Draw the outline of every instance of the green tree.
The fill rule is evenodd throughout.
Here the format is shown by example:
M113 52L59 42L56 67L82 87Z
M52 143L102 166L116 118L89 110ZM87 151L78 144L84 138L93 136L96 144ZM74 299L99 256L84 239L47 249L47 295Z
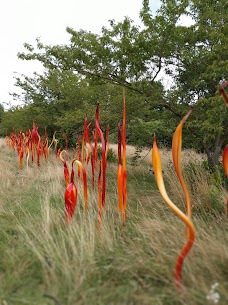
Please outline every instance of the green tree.
M146 93L150 95L154 88L153 86L149 87L149 84L153 84L161 70L162 64L162 54L166 43L160 44L160 51L157 46L158 42L156 38L151 43L152 36L145 39L146 32L141 31L139 27L134 25L133 21L126 17L123 22L115 23L115 20L110 21L110 28L103 27L100 35L82 30L76 31L71 28L66 29L71 36L69 45L51 46L43 45L38 39L36 48L28 44L24 44L28 54L22 53L17 54L21 60L38 60L42 62L45 68L51 69L56 68L61 70L70 70L93 79L99 79L128 88L139 93ZM148 45L152 43L154 48Z
M9 134L12 130L20 131L31 126L30 122L27 121L28 117L26 114L26 108L23 108L19 106L15 107L12 107L8 110L4 112L4 116L2 118L0 126L0 134L5 135Z
M146 26L151 29L158 23L162 30L162 23L169 35L167 47L172 55L166 58L166 64L165 72L175 80L175 84L167 95L170 106L174 112L182 106L193 105L194 109L193 113L187 124L188 128L188 144L201 151L205 151L208 157L208 161L211 166L218 165L221 149L228 140L227 115L223 101L218 95L218 88L228 77L228 18L227 11L228 5L226 0L213 0L209 1L203 0L194 0L190 1L182 0L178 1L164 0L155 18L151 14L148 0L144 0L141 15ZM192 17L192 26L183 26L180 22L182 16Z
M1 123L3 119L4 113L4 108L2 104L0 104L0 135L2 135L1 130Z
M2 119L2 118L4 114L4 108L2 104L0 104L0 124Z
M114 122L116 126L121 117L122 103L122 87L127 88L128 115L128 125L132 121L131 126L137 117L142 121L139 127L142 133L144 128L148 127L148 121L154 120L153 111L163 113L163 108L170 108L164 99L164 90L160 81L156 81L163 65L164 57L167 53L165 47L165 40L159 40L159 35L153 35L147 31L142 30L137 26L129 18L125 18L123 22L116 23L112 20L109 28L102 27L101 36L81 30L77 32L67 27L67 32L71 35L70 44L61 46L49 46L43 45L38 39L36 47L26 44L25 46L27 53L20 53L19 56L22 60L38 60L43 63L45 69L48 71L56 70L62 73L68 71L76 75L82 75L86 87L85 91L90 92L93 86L94 101L104 101L103 107L109 109L109 111L106 116ZM75 116L66 112L66 116L62 115L59 120L62 126L68 122L73 122ZM151 145L152 138L146 137L143 145ZM129 136L128 140L137 143L136 137ZM157 129L154 129L149 135L153 134ZM71 99L71 105L76 103ZM19 80L18 84L21 88L21 83ZM87 111L84 106L82 110ZM159 125L154 124L155 127ZM26 87L23 88L27 91Z
M42 128L46 127L51 132L64 130L70 137L75 138L75 135L82 130L83 123L86 115L93 124L97 102L100 102L100 112L101 126L105 129L108 123L112 126L110 133L112 141L116 141L117 125L122 117L122 103L123 93L122 88L111 83L106 83L97 80L95 81L88 78L83 78L69 70L65 71L60 71L56 69L51 69L42 75L35 74L31 77L21 76L16 79L16 85L23 89L21 96L14 95L14 98L19 98L25 101L26 105L24 114L31 119L30 127L32 121L37 121ZM136 144L151 145L152 137L155 130L148 131L148 136L142 137L140 142L133 134L131 126L134 124L136 118L141 118L141 124L137 127L138 132L145 134L145 129L148 125L152 117L155 118L151 113L151 106L147 103L142 95L134 91L129 91L127 95L128 111L129 115L128 122L129 127L128 138L128 143ZM141 106L143 102L144 107Z

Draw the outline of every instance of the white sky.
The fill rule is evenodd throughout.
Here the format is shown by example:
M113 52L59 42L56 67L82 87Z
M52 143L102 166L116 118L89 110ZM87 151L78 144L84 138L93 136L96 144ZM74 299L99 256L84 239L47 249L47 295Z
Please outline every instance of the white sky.
M26 42L35 45L35 40L38 36L44 44L61 44L68 43L70 37L65 30L68 25L76 30L83 29L94 32L99 33L102 26L108 26L108 20L113 19L117 21L122 21L124 16L128 16L135 21L136 24L140 24L139 13L142 6L142 0L5 0L1 0L0 27L0 37L1 41L0 54L0 101L7 110L8 106L4 103L10 102L15 105L9 92L14 92L18 89L14 85L14 72L21 74L30 75L35 71L42 72L41 67L33 61L28 62L17 59L17 53L24 51L23 44ZM159 7L160 0L151 0L151 6L154 11Z

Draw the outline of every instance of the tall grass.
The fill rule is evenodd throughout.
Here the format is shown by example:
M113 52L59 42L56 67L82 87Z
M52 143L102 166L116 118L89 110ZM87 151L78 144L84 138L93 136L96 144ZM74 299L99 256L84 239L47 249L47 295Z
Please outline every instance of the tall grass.
M183 290L176 291L173 277L176 258L184 242L186 230L182 223L166 206L157 190L154 178L150 173L148 163L142 163L140 167L128 166L128 201L127 222L125 227L118 215L117 200L116 173L117 168L115 164L108 165L107 180L107 204L100 231L97 224L97 191L89 187L88 213L83 214L83 192L79 184L79 198L72 224L66 226L65 219L63 195L65 187L62 164L54 156L43 162L40 168L34 165L19 171L16 153L10 151L1 143L0 169L0 213L1 217L0 230L0 305L42 304L87 305L129 305L133 304L148 305L172 304L179 305L215 304L216 300L210 293L211 286L216 282L219 284L216 290L220 297L218 304L228 304L228 223L225 214L225 200L223 187L214 183L211 175L201 165L201 158L193 163L187 153L184 161L183 170L189 184L193 206L193 220L197 232L196 243L184 266L183 273ZM165 166L164 171L166 183L173 200L184 210L184 198L171 166L169 164L166 150L163 155Z

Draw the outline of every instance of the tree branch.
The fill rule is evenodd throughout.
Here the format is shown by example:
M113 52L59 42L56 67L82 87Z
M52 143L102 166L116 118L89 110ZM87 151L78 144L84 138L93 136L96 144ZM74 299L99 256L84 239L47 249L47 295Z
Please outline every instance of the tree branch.
M155 75L152 79L152 82L155 81L156 78L161 70L162 66L162 59L160 55L159 60L158 70Z
M111 83L115 84L119 86L123 86L133 91L141 94L145 94L144 92L132 86L131 83L130 83L125 80L123 81L119 80L115 75L116 80L114 80L110 75L110 77L95 73L96 72L93 72L81 69L76 69L76 71L85 75L87 75L99 78L107 81ZM114 78L114 75L113 76Z

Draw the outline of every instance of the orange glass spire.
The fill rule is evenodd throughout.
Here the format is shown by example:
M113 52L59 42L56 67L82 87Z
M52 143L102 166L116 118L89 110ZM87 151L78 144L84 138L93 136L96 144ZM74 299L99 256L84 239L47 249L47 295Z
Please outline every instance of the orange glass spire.
M179 218L183 221L187 228L187 240L180 253L178 257L176 262L175 273L175 281L178 288L181 287L181 283L182 279L181 275L184 262L185 259L192 247L195 239L195 229L192 222L191 217L191 204L189 194L181 172L180 155L181 151L182 137L182 128L184 123L192 112L192 108L182 120L178 126L174 134L172 146L173 160L174 166L182 187L185 194L187 206L187 215L180 210L170 199L167 194L164 183L163 179L161 162L160 153L156 141L156 136L154 136L154 139L152 151L152 164L157 185L162 197L167 204Z

